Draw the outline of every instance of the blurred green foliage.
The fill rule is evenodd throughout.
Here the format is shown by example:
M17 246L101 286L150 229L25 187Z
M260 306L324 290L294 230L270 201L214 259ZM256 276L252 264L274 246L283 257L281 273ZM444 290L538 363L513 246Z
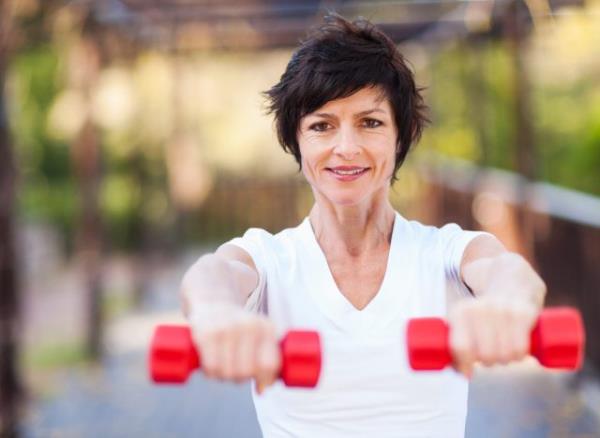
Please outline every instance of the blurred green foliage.
M482 165L511 170L515 170L514 128L512 111L514 107L513 73L507 49L502 42L487 42L476 46L454 45L435 57L431 66L432 82L428 101L431 107L434 120L424 135L421 147L430 148L440 153L477 162ZM600 196L600 75L592 75L572 81L566 80L552 84L539 83L534 76L530 76L531 121L534 132L537 170L537 179ZM573 68L565 61L563 69Z
M592 0L583 8L563 9L557 18L538 23L523 46L528 84L531 123L534 134L537 179L600 196L600 1ZM430 148L440 153L477 162L482 165L512 170L516 169L515 130L514 117L515 107L515 73L510 49L506 41L500 40L451 43L432 57L429 67L431 81L428 102L432 108L433 124L424 135L421 147Z
M66 366L73 367L78 365L89 364L89 358L87 357L84 344L73 342L71 343L58 343L50 345L43 345L27 350L24 356L24 365L26 369L38 371L54 369Z
M70 167L69 146L66 142L54 139L47 134L46 124L49 110L61 88L59 72L59 57L54 47L48 43L27 49L17 54L11 64L11 82L9 87L12 97L10 105L12 131L18 159L20 180L19 203L21 213L26 219L48 221L59 227L66 239L67 244L72 243L70 238L78 208L78 201Z
M512 96L510 60L506 49L500 42L478 42L471 46L464 44L451 45L434 56L429 67L432 76L428 98L433 117L432 124L425 132L422 143L424 147L430 147L439 153L480 163L481 165L511 169L514 138L511 115Z

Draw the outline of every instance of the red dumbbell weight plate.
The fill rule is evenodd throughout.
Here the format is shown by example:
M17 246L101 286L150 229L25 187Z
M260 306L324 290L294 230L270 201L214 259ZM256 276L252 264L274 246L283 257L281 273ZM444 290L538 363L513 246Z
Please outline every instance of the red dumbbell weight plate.
M407 327L407 345L409 362L413 370L440 370L446 367L452 361L448 347L449 326L442 319L436 318L417 318L409 321Z
M320 338L317 332L309 331L294 331L289 333L281 340L280 344L282 355L282 367L280 375L286 386L305 387L315 387L319 378L321 367L321 347Z
M180 326L162 325L156 328L151 344L151 348L149 358L149 368L152 380L157 383L182 383L186 381L191 371L200 367L200 358L192 339L191 332L187 326Z
M542 312L538 321L531 334L531 354L537 358L541 365L550 368L578 369L582 365L584 348L585 334L582 320L578 311L568 307L547 308Z

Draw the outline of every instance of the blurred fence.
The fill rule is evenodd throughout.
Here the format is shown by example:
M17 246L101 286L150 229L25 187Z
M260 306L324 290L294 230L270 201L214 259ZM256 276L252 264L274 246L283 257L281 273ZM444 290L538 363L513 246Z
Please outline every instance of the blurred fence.
M529 259L548 285L547 305L571 305L579 308L582 312L587 335L586 356L596 370L600 370L600 199L547 184L530 183L515 174L501 171L485 170L464 164L443 163L432 167L428 166L424 173L422 206L417 213L423 221L435 224L455 222L467 228L491 231L510 249L519 252Z
M243 177L231 175L224 175L217 178L210 193L193 219L198 226L194 226L194 238L208 244L217 244L236 236L242 235L249 227L260 227L274 233L288 227L296 226L301 219L307 214L312 204L312 193L306 181L302 177L272 178Z

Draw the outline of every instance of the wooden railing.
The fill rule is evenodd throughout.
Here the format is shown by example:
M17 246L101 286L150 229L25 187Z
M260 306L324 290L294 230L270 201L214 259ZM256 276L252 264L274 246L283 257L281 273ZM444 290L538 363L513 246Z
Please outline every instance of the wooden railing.
M455 222L466 228L487 230L495 234L508 247L523 254L536 268L548 286L547 305L567 304L575 306L582 311L587 336L586 351L587 359L596 370L600 370L600 198L542 183L529 183L515 174L494 170L484 170L462 163L441 162L436 165L427 165L422 172L422 205L418 210L421 220L436 224Z

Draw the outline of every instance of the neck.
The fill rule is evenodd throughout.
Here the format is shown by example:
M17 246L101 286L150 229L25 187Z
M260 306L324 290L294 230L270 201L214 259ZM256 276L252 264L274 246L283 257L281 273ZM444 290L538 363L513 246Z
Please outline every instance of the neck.
M356 258L366 253L383 248L389 248L394 223L395 213L393 208L386 197L371 199L367 205L361 205L341 206L326 202L316 197L316 202L308 215L317 240L325 253Z

